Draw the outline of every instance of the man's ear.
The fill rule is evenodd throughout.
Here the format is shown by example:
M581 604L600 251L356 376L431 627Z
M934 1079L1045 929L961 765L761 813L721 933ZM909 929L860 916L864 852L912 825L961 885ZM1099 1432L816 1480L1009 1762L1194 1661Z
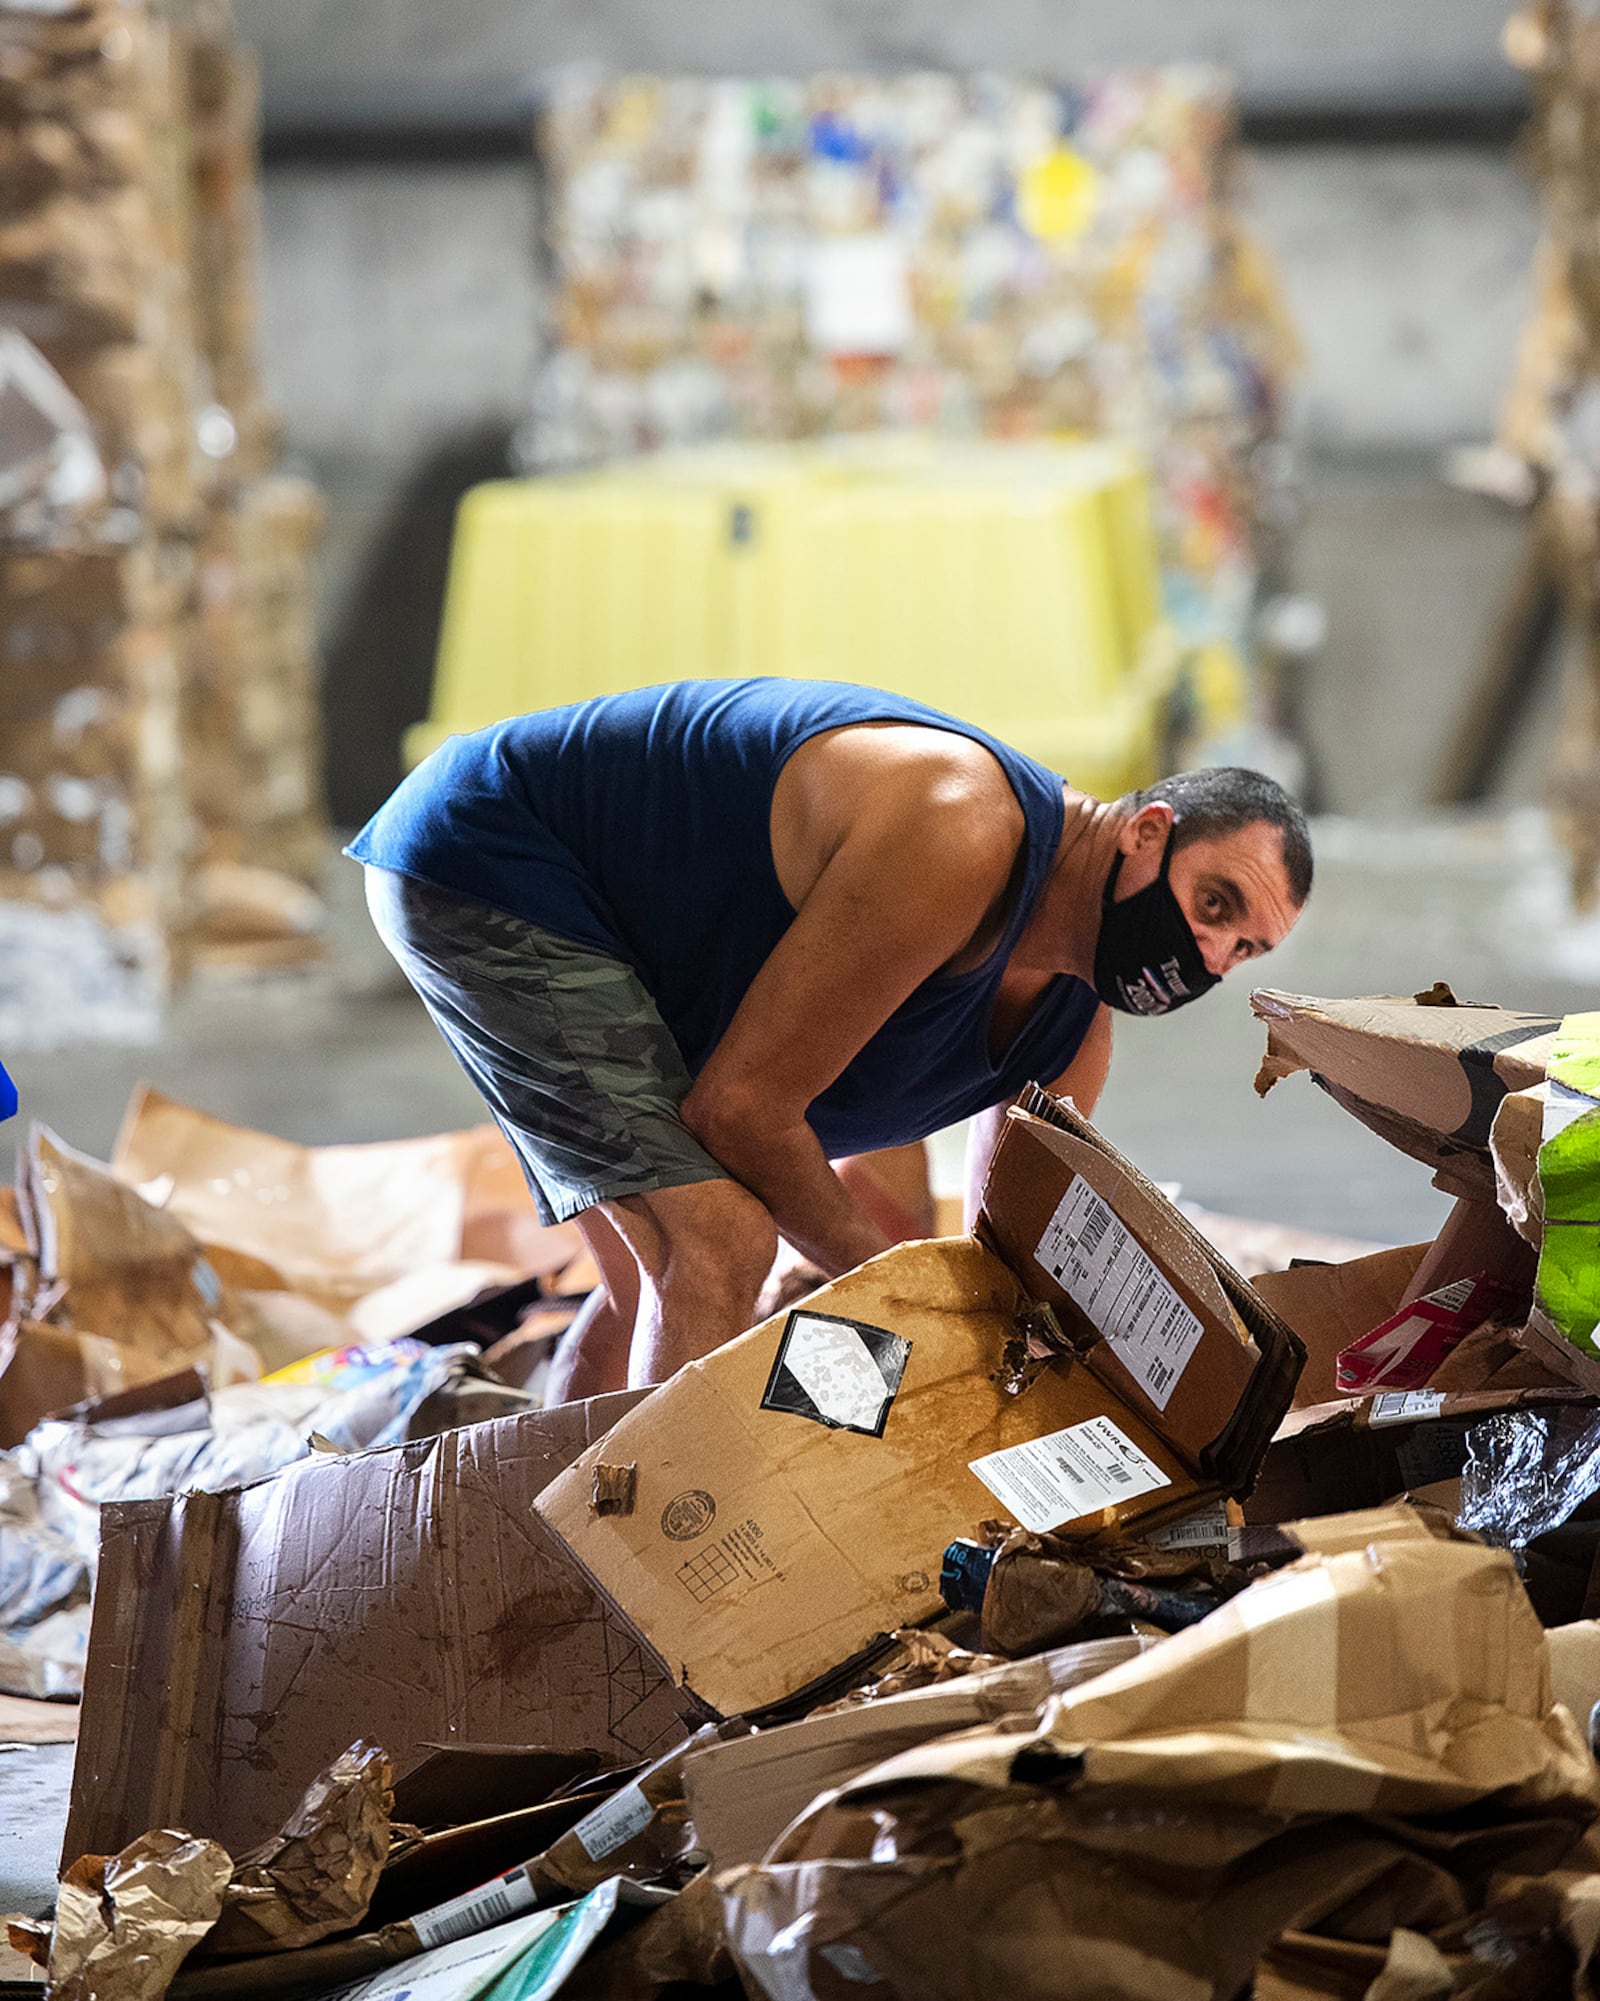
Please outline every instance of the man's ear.
M1142 807L1129 818L1121 831L1118 844L1124 854L1130 856L1162 850L1165 846L1175 819L1173 808L1164 801L1153 801Z

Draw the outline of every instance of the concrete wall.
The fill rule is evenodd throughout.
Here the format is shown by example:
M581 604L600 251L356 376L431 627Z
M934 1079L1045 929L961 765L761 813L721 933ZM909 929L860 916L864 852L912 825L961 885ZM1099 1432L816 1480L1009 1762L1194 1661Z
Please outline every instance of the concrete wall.
M644 68L803 68L860 64L1046 69L1196 59L1225 62L1254 94L1289 97L1358 93L1379 100L1400 91L1504 90L1508 79L1498 53L1507 0L1214 0L990 0L981 7L940 0L587 0L462 0L431 8L413 0L238 0L242 28L263 47L270 91L279 104L325 105L350 98L502 101L522 83L552 64L592 58Z

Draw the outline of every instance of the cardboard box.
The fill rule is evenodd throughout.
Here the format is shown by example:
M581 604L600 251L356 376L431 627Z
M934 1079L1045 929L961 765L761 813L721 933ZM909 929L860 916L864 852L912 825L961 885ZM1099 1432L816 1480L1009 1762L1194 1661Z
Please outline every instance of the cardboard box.
M1151 1642L1128 1636L1064 1647L943 1683L818 1715L690 1752L684 1767L687 1801L698 1845L707 1851L715 1870L760 1861L785 1828L816 1799L888 1758L942 1735L1012 1716L1033 1715L1047 1699L1147 1650Z
M239 1852L273 1833L314 1773L359 1737L381 1743L402 1775L433 1746L466 1743L540 1744L554 1751L596 1750L613 1763L633 1763L685 1735L661 1667L604 1604L532 1512L537 1492L640 1400L628 1394L511 1417L416 1443L342 1458L319 1455L247 1488L107 1507L65 1857L113 1852L147 1828L178 1825Z
M1490 1129L1503 1098L1541 1083L1560 1019L1473 1003L1458 1003L1443 986L1409 1000L1392 995L1326 1000L1263 988L1252 995L1252 1007L1268 1028L1268 1046L1255 1086L1263 1094L1284 1077L1305 1069L1334 1100L1392 1144L1435 1170L1451 1192L1495 1199L1495 1177L1489 1153Z
M724 1715L775 1703L863 1652L884 1632L937 1614L939 1561L947 1543L1002 1513L1038 1529L1160 1523L1221 1492L1244 1493L1292 1394L1300 1345L1161 1196L1073 1114L1036 1092L1053 1119L1013 1111L997 1149L984 1199L981 1236L898 1246L678 1373L538 1497L539 1512L687 1688ZM596 1465L637 1467L633 1511L596 1516L591 1507ZM1028 1359L1030 1333L1055 1343ZM1092 1302L1109 1337L1074 1302Z
M1466 1461L1465 1433L1473 1425L1502 1411L1600 1405L1600 1399L1583 1390L1542 1388L1448 1393L1429 1389L1341 1399L1289 1414L1265 1457L1256 1486L1243 1505L1247 1523L1275 1524L1373 1506L1458 1477Z

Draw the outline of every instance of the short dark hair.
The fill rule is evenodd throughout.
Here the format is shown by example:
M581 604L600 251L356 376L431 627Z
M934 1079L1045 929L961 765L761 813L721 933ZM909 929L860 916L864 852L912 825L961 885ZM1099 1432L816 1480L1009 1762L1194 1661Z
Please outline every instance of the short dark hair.
M1305 904L1313 883L1313 859L1308 826L1303 812L1279 783L1259 771L1240 767L1209 767L1170 775L1145 788L1125 795L1116 804L1130 814L1154 803L1167 803L1174 812L1173 848L1175 852L1196 839L1226 836L1263 821L1281 832L1284 864L1290 893L1297 907Z

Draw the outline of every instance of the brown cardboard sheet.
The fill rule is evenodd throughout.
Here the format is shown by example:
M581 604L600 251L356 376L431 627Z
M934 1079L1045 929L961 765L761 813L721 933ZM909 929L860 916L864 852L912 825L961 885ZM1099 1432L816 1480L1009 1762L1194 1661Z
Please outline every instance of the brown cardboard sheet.
M1268 1045L1255 1087L1262 1093L1296 1071L1307 1070L1334 1099L1393 1145L1446 1176L1452 1192L1495 1198L1495 1179L1489 1153L1491 1126L1505 1096L1540 1083L1560 1019L1475 1003L1456 1003L1444 987L1426 996L1325 999L1262 988L1252 995L1252 1007L1268 1028Z
M997 1150L984 1205L983 1236L898 1246L678 1373L540 1495L538 1512L669 1665L674 1679L723 1715L768 1706L872 1647L884 1632L924 1621L942 1608L936 1581L943 1549L991 1516L1036 1514L1028 1528L1154 1525L1221 1491L1244 1492L1291 1395L1301 1353L1293 1337L1134 1171L1062 1107L1062 1126L1013 1112ZM1166 1297L1153 1330L1180 1329L1178 1346L1145 1351L1167 1374L1169 1417L1088 1320L1056 1318L1060 1351L1022 1359L1054 1280L1032 1260L1033 1248L1076 1183L1087 1183L1091 1209L1104 1186L1124 1208L1146 1297ZM637 1465L632 1512L597 1515L593 1508L595 1467ZM1097 1246L1116 1244L1110 1223L1092 1222ZM807 1362L829 1349L822 1375Z
M113 1156L114 1170L126 1181L149 1188L203 1242L252 1259L285 1284L339 1313L392 1282L412 1282L429 1267L481 1263L507 1264L518 1272L558 1271L582 1254L575 1229L540 1225L510 1147L494 1126L397 1141L311 1148L224 1122L144 1088L131 1100Z
M1293 1408L1300 1409L1337 1398L1336 1363L1339 1351L1380 1324L1398 1309L1413 1275L1429 1246L1420 1244L1381 1251L1340 1264L1314 1264L1258 1275L1251 1282L1258 1295L1278 1313L1305 1345L1306 1363L1294 1394Z
M596 1595L532 1511L539 1490L640 1399L626 1394L455 1430L429 1440L347 1457L317 1456L245 1489L107 1507L65 1854L110 1853L145 1828L175 1825L222 1841L235 1855L272 1834L317 1772L359 1737L382 1745L402 1775L438 1745L502 1743L598 1752L611 1763L633 1763L685 1734L660 1665Z

